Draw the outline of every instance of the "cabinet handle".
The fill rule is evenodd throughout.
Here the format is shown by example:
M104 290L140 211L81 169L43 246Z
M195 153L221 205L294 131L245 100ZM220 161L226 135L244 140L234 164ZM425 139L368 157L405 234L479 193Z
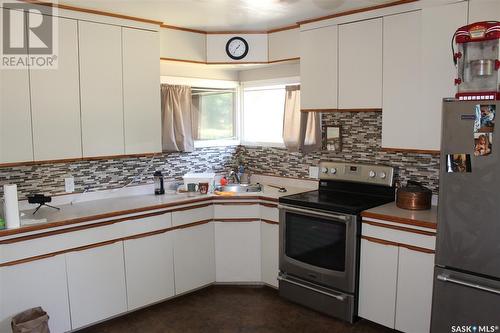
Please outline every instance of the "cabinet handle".
M444 282L448 282L468 287L488 292L500 295L500 290L498 289L488 287L477 284L464 281L448 277L448 276L441 274L437 275L437 279Z
M346 297L342 295L333 294L333 293L326 292L322 290L305 285L288 279L280 273L277 278L280 281L284 281L291 284L310 290L327 296L332 297L340 301L345 301Z
M400 243L385 240L371 237L367 236L361 236L362 239L375 243L376 243L389 246L402 247L412 251L415 251L428 254L435 254L435 251L430 249L418 247L416 246Z

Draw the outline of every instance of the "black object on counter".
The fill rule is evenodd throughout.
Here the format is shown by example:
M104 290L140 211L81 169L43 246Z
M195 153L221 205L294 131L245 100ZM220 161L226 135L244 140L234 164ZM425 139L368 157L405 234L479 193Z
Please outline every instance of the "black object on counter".
M60 210L60 208L50 205L46 204L52 201L52 197L43 195L44 194L33 194L35 195L30 195L26 198L28 198L28 203L32 204L36 204L40 205L34 210L33 215L37 213L37 212L42 206L46 206L53 209Z
M164 179L162 174L160 171L156 171L154 174L155 193L155 195L162 195L165 193L164 184Z

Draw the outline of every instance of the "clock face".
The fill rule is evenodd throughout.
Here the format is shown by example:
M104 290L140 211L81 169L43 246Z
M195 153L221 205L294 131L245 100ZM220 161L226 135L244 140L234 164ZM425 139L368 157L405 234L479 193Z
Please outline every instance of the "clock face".
M248 44L246 40L240 37L234 37L230 39L229 40L226 45L226 52L229 57L235 60L240 60L244 58L247 54L249 49Z

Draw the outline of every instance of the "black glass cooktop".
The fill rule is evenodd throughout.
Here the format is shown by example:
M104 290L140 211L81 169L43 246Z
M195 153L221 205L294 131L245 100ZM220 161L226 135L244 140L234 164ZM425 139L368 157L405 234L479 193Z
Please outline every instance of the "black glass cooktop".
M301 207L312 208L336 212L351 214L358 214L365 210L394 201L394 189L391 187L372 187L374 186L360 187L357 183L353 187L353 191L347 191L343 183L344 188L340 189L323 189L285 196L279 198L280 203L292 205Z

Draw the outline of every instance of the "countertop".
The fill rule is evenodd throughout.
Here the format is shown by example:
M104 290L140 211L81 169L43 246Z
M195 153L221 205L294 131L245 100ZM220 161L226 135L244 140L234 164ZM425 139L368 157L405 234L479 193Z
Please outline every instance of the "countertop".
M30 232L80 223L99 220L167 208L198 203L206 201L211 202L216 201L247 200L259 200L276 202L280 196L294 194L307 191L309 189L301 188L287 187L287 192L281 193L276 189L263 184L263 191L250 193L239 193L232 196L223 196L212 194L203 195L199 194L195 194L191 196L185 193L175 194L167 194L158 196L153 194L134 195L121 197L77 202L72 204L56 205L61 210L56 210L46 207L41 208L35 216L38 219L46 219L46 221L40 223L22 226L14 229L4 229L0 230L0 237ZM28 217L32 215L34 209L21 211Z
M395 202L393 202L367 210L362 213L363 217L383 220L405 224L434 229L437 229L437 206L433 206L428 210L422 210L418 211L402 209L397 207Z

